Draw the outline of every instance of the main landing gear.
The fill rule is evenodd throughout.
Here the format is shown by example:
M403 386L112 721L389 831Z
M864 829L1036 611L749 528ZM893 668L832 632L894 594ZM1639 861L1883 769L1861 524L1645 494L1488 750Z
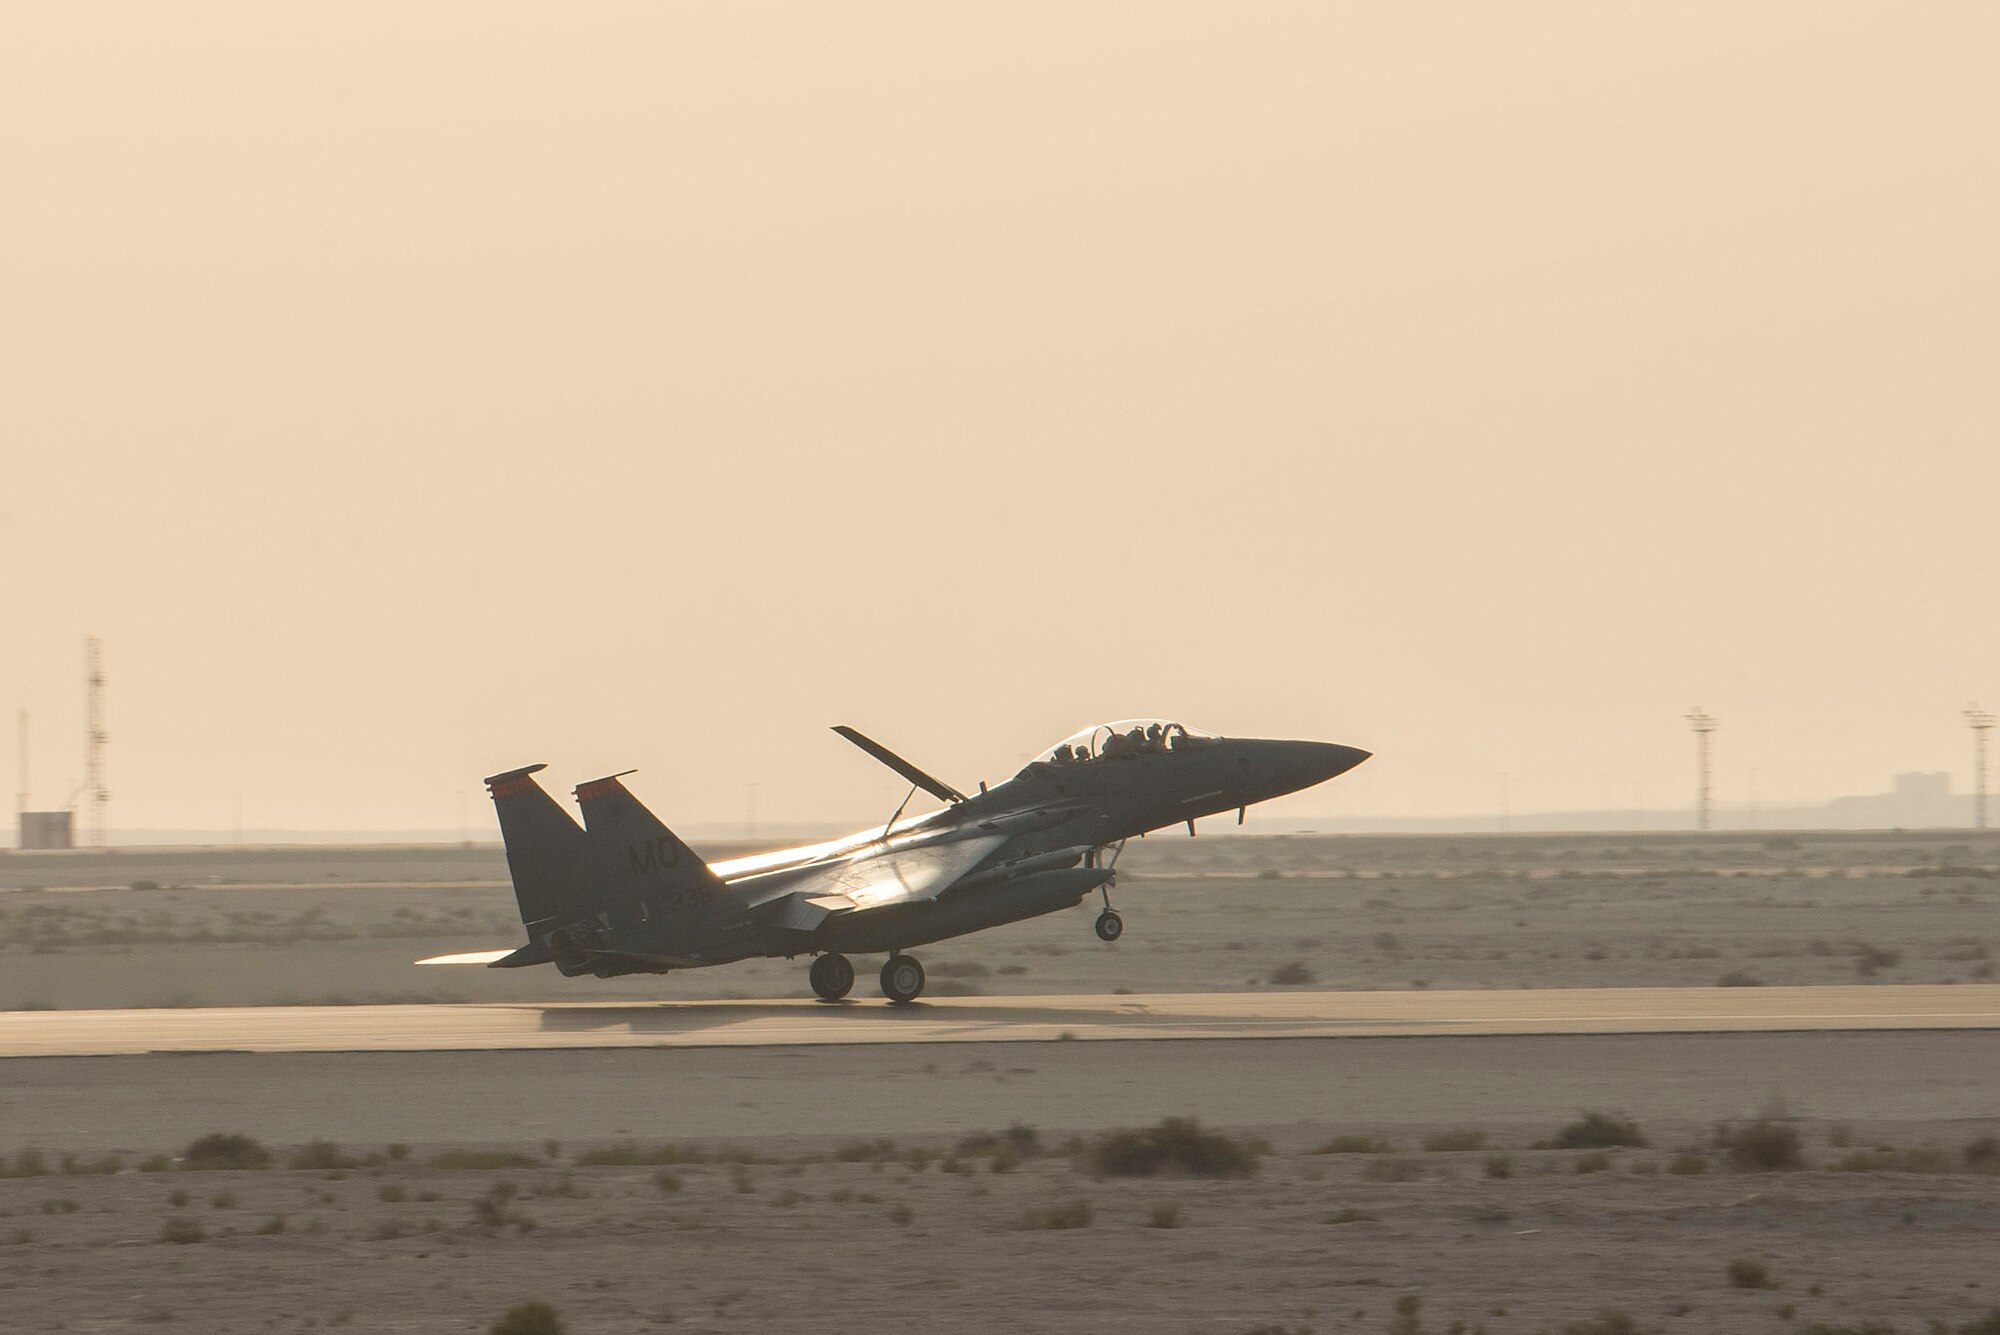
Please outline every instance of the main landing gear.
M847 957L838 953L826 953L815 958L809 970L809 980L813 990L821 1000L831 1002L839 1001L849 993L855 980L855 970Z
M912 1002L921 994L926 980L922 966L914 957L899 953L891 956L881 970L880 985L884 994L892 1004L906 1005Z
M856 979L852 962L844 955L834 951L816 956L809 969L809 980L814 993L823 1001L836 1002L848 996ZM883 993L892 1004L904 1005L914 1001L923 991L927 979L922 966L913 956L898 953L891 956L881 971L880 980Z

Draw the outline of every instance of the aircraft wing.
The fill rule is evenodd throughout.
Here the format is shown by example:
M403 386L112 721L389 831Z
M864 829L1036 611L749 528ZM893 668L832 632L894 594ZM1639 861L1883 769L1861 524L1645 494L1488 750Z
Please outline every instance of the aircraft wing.
M968 874L1005 841L1006 835L987 835L880 851L818 866L785 878L786 893L757 906L755 911L776 926L808 932L833 915L868 911L937 898Z

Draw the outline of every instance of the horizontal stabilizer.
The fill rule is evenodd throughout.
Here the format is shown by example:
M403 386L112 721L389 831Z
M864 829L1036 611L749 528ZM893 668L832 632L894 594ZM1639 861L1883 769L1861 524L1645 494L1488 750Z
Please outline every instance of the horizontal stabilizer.
M421 965L480 965L496 968L522 967L552 962L553 955L547 941L537 941L518 948L468 952L442 955L415 961Z

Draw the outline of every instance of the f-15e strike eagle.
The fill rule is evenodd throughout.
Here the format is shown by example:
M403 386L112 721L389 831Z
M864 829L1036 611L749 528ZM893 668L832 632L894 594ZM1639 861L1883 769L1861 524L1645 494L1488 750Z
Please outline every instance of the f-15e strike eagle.
M422 963L480 963L505 968L553 963L564 976L660 973L763 957L814 956L809 975L814 993L830 1003L848 995L856 975L847 953L888 953L879 984L891 1003L908 1004L922 993L926 975L909 948L1073 907L1094 891L1104 897L1095 932L1106 943L1118 940L1124 925L1108 899L1118 854L1129 837L1234 810L1317 784L1368 760L1369 751L1321 742L1218 737L1163 720L1139 719L1087 728L1036 757L1010 779L968 796L847 726L834 730L910 783L912 789L886 825L833 841L706 864L611 775L574 789L585 820L581 828L533 778L541 764L488 777L528 943L517 949L435 957ZM919 789L947 804L926 814L903 817Z

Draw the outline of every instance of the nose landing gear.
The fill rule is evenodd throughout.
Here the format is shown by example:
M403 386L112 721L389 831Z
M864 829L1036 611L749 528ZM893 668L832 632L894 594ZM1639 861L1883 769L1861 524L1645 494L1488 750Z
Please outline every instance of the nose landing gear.
M839 1001L850 992L856 976L852 964L844 955L837 953L826 953L815 958L809 970L809 980L814 992L821 1000L829 1002Z
M1107 880L1100 888L1104 908L1093 924L1096 935L1102 942L1113 943L1121 938L1124 928L1122 918L1109 902L1109 887L1113 880ZM1107 870L1113 870L1115 879L1115 863L1125 843L1122 839L1118 844L1109 848L1109 859L1102 864ZM1085 865L1093 868L1099 866L1102 849L1093 849L1085 855Z

